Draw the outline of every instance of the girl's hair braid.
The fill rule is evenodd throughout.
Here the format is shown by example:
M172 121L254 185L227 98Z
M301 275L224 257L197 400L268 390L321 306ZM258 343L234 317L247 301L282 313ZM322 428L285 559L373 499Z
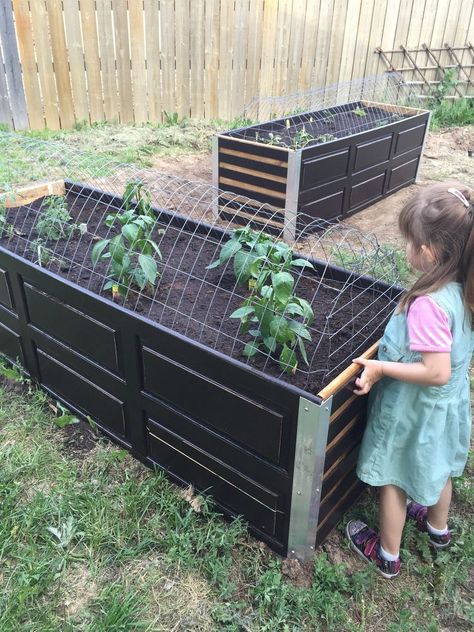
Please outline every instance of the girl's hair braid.
M465 303L474 314L474 216L473 193L471 188L458 182L448 182L425 187L406 203L399 216L399 228L404 236L417 251L424 245L429 247L435 256L435 265L430 271L423 274L401 299L400 310L407 309L412 301L417 297L435 291L450 281L457 281L462 284Z

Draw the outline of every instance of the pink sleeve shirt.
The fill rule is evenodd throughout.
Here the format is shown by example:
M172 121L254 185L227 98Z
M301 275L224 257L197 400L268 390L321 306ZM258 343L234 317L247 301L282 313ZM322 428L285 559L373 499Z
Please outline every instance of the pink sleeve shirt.
M428 296L419 296L410 305L407 316L407 321L410 351L427 352L450 353L452 344L452 336L449 325L449 320L446 313L433 299Z

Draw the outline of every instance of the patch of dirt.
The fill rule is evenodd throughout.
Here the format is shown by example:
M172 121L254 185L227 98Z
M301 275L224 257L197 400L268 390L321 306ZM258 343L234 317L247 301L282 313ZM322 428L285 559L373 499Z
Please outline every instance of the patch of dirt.
M192 154L186 154L174 157L154 157L152 160L152 167L158 171L192 181L200 182L204 182L212 184L212 153L204 153L198 154L194 153Z
M12 380L0 374L0 385L6 390L11 393L22 395L29 389L24 383L16 381L17 380Z
M298 561L299 560L286 558L282 562L281 573L296 586L304 588L308 588L312 585L314 572L314 565L313 561L302 564Z
M64 447L75 453L84 454L94 449L96 445L98 438L90 426L81 419L79 423L71 424L64 427L61 431L64 437L63 442Z
M88 567L84 564L74 564L68 568L61 581L62 592L64 596L59 606L60 610L68 619L75 619L83 616L87 614L89 604L97 597L98 591L98 587Z

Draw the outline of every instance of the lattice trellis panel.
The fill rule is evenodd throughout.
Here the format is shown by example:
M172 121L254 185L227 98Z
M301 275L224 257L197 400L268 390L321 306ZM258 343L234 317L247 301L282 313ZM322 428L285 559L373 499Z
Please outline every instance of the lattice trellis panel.
M377 47L376 51L387 65L389 71L401 74L406 84L416 89L420 96L425 98L431 95L436 88L443 80L448 72L454 69L456 77L456 85L446 94L444 98L456 98L463 97L474 98L474 46L469 42L463 47L453 47L446 43L443 48L432 48L425 44L418 48L407 48L402 45L396 50L383 50Z

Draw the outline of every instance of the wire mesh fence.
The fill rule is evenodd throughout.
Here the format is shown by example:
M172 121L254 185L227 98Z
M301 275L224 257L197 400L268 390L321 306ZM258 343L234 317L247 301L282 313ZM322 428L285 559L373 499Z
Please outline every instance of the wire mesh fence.
M48 187L14 187L2 194L0 212L0 247L132 311L222 353L305 388L318 389L378 338L399 294L400 272L396 253L351 226L307 219L312 232L289 242L280 234L275 234L270 212L259 230L233 224L216 215L217 203L240 207L244 214L247 204L255 209L256 201L226 193L207 184L186 181L179 178L85 154L51 143L16 139L14 144L4 137L0 141L7 153L24 151L26 170L29 162L52 176ZM264 229L268 220L272 235Z
M244 119L249 123L246 128L229 132L229 135L251 141L287 147L295 150L341 138L364 131L385 126L413 115L407 108L420 108L420 102L415 96L412 90L398 73L388 73L381 75L339 83L324 88L314 89L288 95L265 97L257 97L244 109Z

